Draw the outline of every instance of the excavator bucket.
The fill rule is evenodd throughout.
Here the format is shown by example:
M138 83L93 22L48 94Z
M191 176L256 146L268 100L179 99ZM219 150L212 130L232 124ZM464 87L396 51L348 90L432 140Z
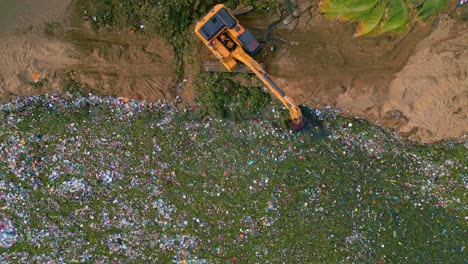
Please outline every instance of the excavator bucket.
M252 56L256 54L261 48L260 44L249 30L243 27L229 9L224 4L218 4L205 15L195 26L195 32L203 43L208 47L224 66L229 71L233 71L240 65L244 65L261 80L271 94L281 101L288 110L295 130L301 129L305 124L305 119L300 109L289 96L286 95L267 73L262 65L257 62ZM212 66L207 69L217 69L218 66Z
M289 125L292 130L297 132L298 131L302 130L306 125L307 124L307 120L305 116L303 116L299 121L295 121L291 120Z

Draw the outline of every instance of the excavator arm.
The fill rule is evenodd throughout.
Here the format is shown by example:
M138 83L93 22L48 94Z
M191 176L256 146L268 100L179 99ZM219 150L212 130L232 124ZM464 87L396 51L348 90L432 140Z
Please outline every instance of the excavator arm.
M195 32L203 42L230 72L235 69L238 61L242 62L248 68L265 84L271 94L278 98L290 112L291 122L292 127L297 130L302 128L305 124L305 120L300 109L273 81L265 71L262 66L247 53L254 54L258 53L261 48L260 44L255 38L251 32L243 27L229 9L228 7L222 4L218 4L205 15L195 26Z
M232 53L232 57L241 62L247 66L265 85L272 94L281 101L284 105L289 111L293 127L300 130L304 124L304 119L301 111L299 107L295 104L293 100L284 93L273 81L260 64L256 61L249 55L240 47L237 47Z

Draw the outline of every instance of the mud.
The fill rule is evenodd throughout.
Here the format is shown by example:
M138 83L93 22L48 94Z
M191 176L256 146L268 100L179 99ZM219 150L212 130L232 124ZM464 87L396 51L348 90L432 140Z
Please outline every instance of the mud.
M313 107L327 105L339 108L347 115L364 117L378 124L396 129L403 135L415 140L432 142L445 138L466 139L468 95L467 79L467 31L466 12L461 9L439 17L436 21L430 21L414 23L402 34L353 38L354 25L326 20L317 10L317 3L297 0L282 13L263 15L251 12L238 18L266 45L257 58L285 91L299 103ZM174 53L172 47L155 34L143 34L130 30L96 32L90 29L89 17L75 17L73 24L67 17L70 13L70 0L8 0L0 3L0 98L4 101L19 95L37 94L70 89L70 80L79 82L89 91L152 101L160 99L172 99L178 95L188 104L194 104L194 82L202 71L204 61L214 59L207 48L194 38L192 52L184 57L185 75L183 80L178 80L174 72ZM242 82L256 83L256 79L233 76ZM41 80L35 84L32 73L40 73Z

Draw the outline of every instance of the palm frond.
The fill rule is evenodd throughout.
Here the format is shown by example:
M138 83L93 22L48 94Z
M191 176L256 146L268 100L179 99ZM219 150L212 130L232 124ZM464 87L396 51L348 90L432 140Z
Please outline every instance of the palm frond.
M355 0L353 1L347 1L346 6L346 11L340 18L344 20L353 21L355 21L363 19L370 15L375 7L379 2L379 0L370 0L366 2L366 1L359 0ZM358 1L361 2L365 2L365 4L360 4L354 3Z
M387 8L383 19L380 27L377 33L382 33L390 31L397 29L406 24L410 20L409 11L404 1L402 0L391 0Z
M369 15L370 11L368 12L349 12L345 13L337 18L345 21L357 21L365 18Z
M394 32L399 33L403 31L404 29L405 31L405 29L410 22L412 20L407 20L407 21L400 26L400 27L393 29Z
M354 34L354 37L363 36L361 35L367 34L375 30L381 21L385 10L386 4L386 2L380 2L379 4L375 6L373 10L364 18L360 20L357 28Z
M344 2L344 8L349 12L368 12L370 11L378 4L379 0L349 0Z
M406 0L406 2L407 6L413 9L415 9L419 8L424 4L425 0Z
M379 0L353 0L349 1L343 0L323 0L320 4L319 10L327 17L332 19L337 18L345 20L352 20L360 18L371 10L377 4Z
M345 1L341 0L322 0L319 6L319 10L328 18L332 19L337 17L343 14L345 11L343 7Z
M443 10L447 4L447 0L427 0L427 2L426 0L420 9L419 9L417 17L418 20L424 19Z
M366 34L390 32L388 31L400 32L404 30L412 19L420 20L428 17L441 11L446 7L448 0L323 0L320 4L320 10L327 18L334 19L338 19L346 21L358 21L358 26L354 36L360 36Z

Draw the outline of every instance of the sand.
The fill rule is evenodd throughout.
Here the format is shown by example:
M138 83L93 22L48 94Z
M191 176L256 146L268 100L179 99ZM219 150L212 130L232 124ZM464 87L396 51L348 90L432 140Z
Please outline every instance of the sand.
M2 99L7 100L13 96L35 94L60 90L59 74L68 66L78 61L73 56L73 49L71 44L55 39L48 38L44 33L47 23L53 22L64 23L66 10L70 0L5 0L0 2L0 94ZM33 73L38 73L41 79L40 83L35 84L32 77Z
M340 109L347 115L363 117L379 125L395 129L401 135L417 141L433 142L448 138L466 140L468 129L468 85L467 76L468 58L467 54L468 40L467 22L454 12L449 16L444 14L433 20L413 23L406 31L398 35L352 38L353 25L325 20L317 11L315 6L304 1L298 1L296 8L301 15L296 19L284 19L273 33L273 38L284 41L278 45L277 54L265 58L267 62L267 71L275 75L282 88L297 101L312 106L330 105Z
M239 17L242 23L253 31L266 45L257 58L283 89L297 102L314 107L328 105L341 109L346 115L363 117L377 124L397 130L400 134L417 141L432 142L447 138L466 140L468 128L467 117L468 96L467 77L467 21L455 12L439 16L436 21L416 22L401 34L353 38L354 25L325 19L317 10L317 4L309 1L293 1L294 16L290 17L279 14L264 17L251 13ZM207 48L194 37L192 58L185 58L185 80L177 80L174 70L174 53L170 45L156 35L141 35L130 30L95 32L89 28L89 22L83 19L83 25L77 28L69 26L66 19L69 0L9 0L0 2L0 100L5 101L19 95L41 94L68 89L70 80L76 80L93 92L153 101L160 99L174 99L178 94L187 104L195 104L192 84L201 70L204 60L213 59ZM36 84L31 76L37 72L42 79ZM50 35L45 33L52 23L57 26Z
M468 31L467 23L458 23L445 15L440 18L433 33L419 44L415 53L410 59L407 64L395 77L389 85L388 98L384 103L381 112L384 117L384 123L394 126L403 134L407 135L416 140L432 141L444 138L455 138L467 133L468 129ZM402 119L406 120L393 125L392 113L401 113L397 119Z

